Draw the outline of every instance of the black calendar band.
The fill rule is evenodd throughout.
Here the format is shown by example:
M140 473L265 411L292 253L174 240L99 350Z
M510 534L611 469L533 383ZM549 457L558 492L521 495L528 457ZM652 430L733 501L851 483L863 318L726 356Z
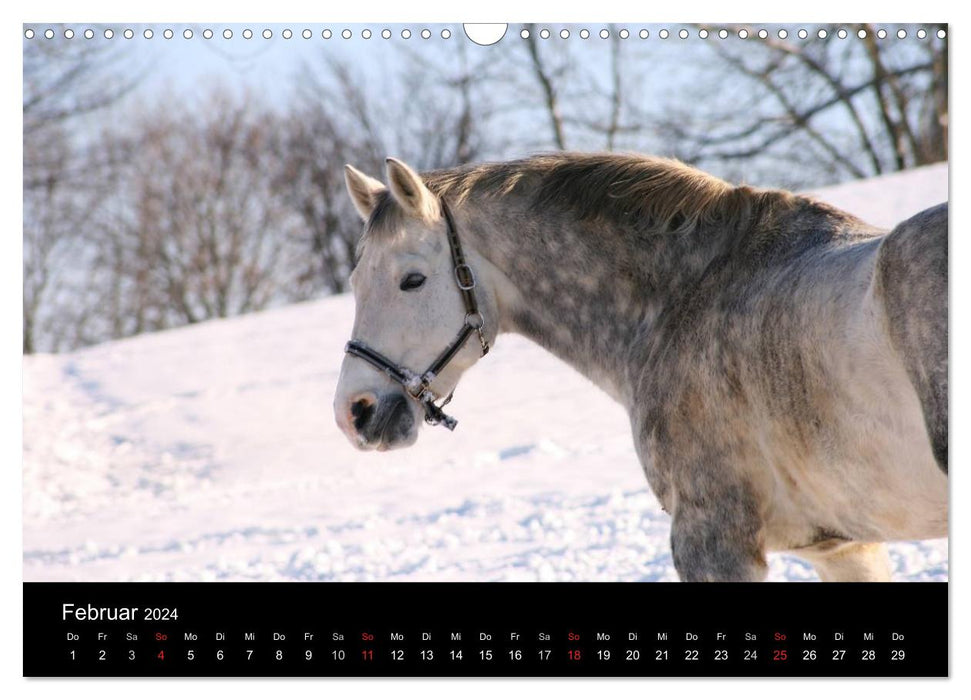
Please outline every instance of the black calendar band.
M24 676L199 676L622 676L645 677L708 676L948 676L947 583L837 584L673 584L649 583L24 583Z

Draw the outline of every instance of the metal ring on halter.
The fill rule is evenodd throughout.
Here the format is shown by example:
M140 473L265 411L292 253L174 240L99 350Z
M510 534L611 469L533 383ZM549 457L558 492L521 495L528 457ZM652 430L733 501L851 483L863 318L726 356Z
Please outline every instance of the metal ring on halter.
M477 311L473 313L466 313L465 322L467 325L475 330L481 330L484 324L484 318L481 312Z

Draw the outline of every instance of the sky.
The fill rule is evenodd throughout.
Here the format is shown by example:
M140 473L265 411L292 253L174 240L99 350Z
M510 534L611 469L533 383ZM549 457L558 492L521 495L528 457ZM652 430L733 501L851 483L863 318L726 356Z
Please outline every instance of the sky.
M377 72L395 58L394 46L405 42L422 47L432 44L467 42L474 51L505 51L514 37L511 29L503 41L491 48L479 47L470 41L459 24L227 24L165 24L93 25L95 34L89 41L134 44L133 60L150 69L138 90L143 93L164 85L172 84L191 90L207 82L220 80L262 91L275 98L284 98L290 88L290 80L304 62L313 64L326 54L357 65L365 72ZM90 25L65 25L27 24L24 29L32 29L39 34L55 26L55 40L62 40L60 34L66 26L74 29L76 41ZM103 35L104 28L111 28L115 35L107 40ZM134 34L130 39L124 36L124 30L131 28ZM207 29L213 32L212 38L206 39L202 33ZM390 29L391 37L383 38L380 32ZM166 38L162 32L172 29L172 38ZM253 32L249 40L243 35L247 28ZM144 35L146 29L153 31L150 39ZM424 29L430 33L428 38L421 37ZM189 39L183 35L187 30L193 32ZM292 32L290 39L284 36L285 30ZM365 30L371 31L369 37L362 36ZM407 39L401 35L406 31L411 33ZM230 37L223 36L226 31L232 32ZM349 38L341 36L349 30ZM322 35L329 30L329 39ZM444 29L449 38L441 36Z
M190 92L216 81L256 91L273 100L286 100L293 87L293 79L304 63L312 65L327 56L352 64L368 79L379 79L381 72L389 72L401 55L395 49L404 43L422 52L440 50L459 42L465 42L475 61L478 53L506 54L520 38L521 25L511 25L501 41L490 47L477 46L467 37L460 24L261 24L63 25L27 24L38 36L53 26L56 41L62 41L61 34L67 26L75 31L74 41L80 40L85 29L92 28L95 36L88 40L136 47L129 55L136 64L147 71L134 95L141 97L156 89L174 86L178 91ZM560 31L569 27L569 41L582 42L582 61L606 64L609 52L603 50L605 42L599 35L608 24L583 25L537 25L551 30L549 40L552 45L561 42ZM649 45L660 46L660 29L679 25L631 24L627 40L649 51ZM663 49L693 52L699 48L697 36L688 41L678 40L672 33ZM668 70L651 75L652 90L670 83L674 79ZM584 40L579 33L580 28L589 28L590 36ZM102 35L107 27L115 33L110 40ZM253 30L252 38L244 38L245 29ZM124 38L126 28L133 31L132 38ZM162 32L171 28L172 38L166 38ZM381 36L384 29L391 30L389 39ZM212 30L212 38L204 38L203 31ZM435 60L447 60L448 54L444 52ZM151 39L144 36L146 28L153 32ZM290 39L284 37L285 29L292 32ZM422 38L423 29L428 31L428 38ZM187 30L192 32L191 38L184 38ZM370 31L370 37L365 39L364 30Z
M398 103L403 97L399 67L404 45L439 68L459 59L453 47L462 42L471 65L494 66L516 57L518 75L502 74L503 110L496 127L501 134L521 134L513 151L501 148L487 157L514 157L552 146L542 94L534 79L519 80L530 67L520 34L523 25L511 24L502 40L489 48L472 44L459 24L254 24L25 25L40 42L46 30L54 30L54 41L63 41L64 28L74 29L74 41L109 42L120 48L133 47L123 54L143 77L123 108L132 102L156 105L158 93L188 101L207 93L215 83L224 88L244 90L283 110L292 103L304 67L322 66L328 57L350 66L367 94ZM643 115L663 115L670 108L703 113L723 99L746 100L751 87L741 79L737 87L717 95L699 91L699 72L716 70L712 45L744 41L736 36L699 38L698 26L673 24L591 24L537 25L536 30L548 30L543 53L550 66L569 41L569 60L583 67L582 74L596 76L590 84L558 83L563 103L578 116L574 107L595 91L604 94L609 88L610 43L600 37L607 26L624 39L626 99ZM793 186L786 178L786 165L776 165L763 172L718 171L724 164L710 163L701 165L726 178L766 186ZM614 147L664 155L681 155L674 147L647 129L617 143ZM824 130L852 130L846 112L835 108L815 117L813 125ZM604 148L601 136L574 129L567 147L586 151ZM797 38L801 25L764 25L773 36L786 29L790 41L813 42L818 27L811 25L805 38ZM916 26L906 25L909 42L917 42ZM887 25L889 41L896 41L897 25ZM607 110L603 96L592 109ZM114 32L111 40L104 37L106 28ZM92 38L81 38L90 28ZM846 40L857 41L851 33Z

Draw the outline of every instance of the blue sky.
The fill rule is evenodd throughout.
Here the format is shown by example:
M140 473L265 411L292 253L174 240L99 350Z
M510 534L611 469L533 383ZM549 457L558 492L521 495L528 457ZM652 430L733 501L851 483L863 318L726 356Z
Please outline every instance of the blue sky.
M442 49L457 42L466 42L473 52L506 53L512 43L519 41L519 25L511 25L504 39L493 47L480 47L471 43L458 24L251 24L117 24L96 26L92 41L136 48L130 54L134 62L151 67L139 91L151 90L167 84L176 86L180 90L192 90L209 81L222 81L259 90L274 98L283 98L291 87L291 80L302 63L318 61L325 53L357 65L365 74L377 72L399 57L394 50L396 45L406 44L417 50ZM598 55L606 58L606 43L596 35L606 25L595 23L578 25L538 25L552 28L551 44L562 42L557 35L562 26L571 26L571 42L579 41L588 49L585 60L596 61ZM659 44L658 33L662 25L630 24L630 43L645 46ZM90 25L65 25L77 32L73 41L90 41L81 38L81 33ZM587 26L592 34L587 41L578 38L578 29ZM683 51L692 47L672 36L669 41ZM52 25L27 24L39 34ZM109 25L114 32L113 39L105 39L101 33ZM638 34L645 27L650 33L650 40L639 39ZM134 30L134 38L126 39L122 33L127 28ZM207 29L213 30L213 38L205 39L202 32ZM386 28L392 32L389 39L382 38L381 31ZM154 35L149 39L144 37L145 28L151 28ZM253 31L252 39L243 38L245 28ZM421 38L422 29L430 30L430 39ZM165 39L162 32L172 29L173 38ZM321 37L326 28L333 32L330 39ZM444 28L452 34L447 40L441 37ZM402 38L402 30L411 31L410 39ZM371 38L363 38L362 31L371 30ZM350 29L351 37L347 40L340 35ZM54 41L63 41L58 27ZM226 28L232 32L232 38L223 38ZM268 39L261 35L265 29L273 33ZM182 34L188 28L193 36L187 39ZM292 38L284 38L283 32L289 28ZM302 37L305 30L310 30L310 39ZM674 30L680 25L663 25Z
M466 37L460 24L277 24L253 23L249 24L195 24L111 25L113 39L102 36L107 25L91 26L95 36L91 40L80 37L90 25L69 25L75 32L74 42L109 42L123 51L124 58L144 74L129 102L157 105L156 94L188 103L196 96L204 96L214 87L245 90L267 102L284 108L291 103L303 65L321 65L328 56L350 65L372 104L397 105L409 95L400 79L404 46L436 65L448 66L458 55L453 48L460 44L469 50L470 65L479 65L482 54L487 55L486 68L518 56L514 73L500 71L500 79L478 89L502 92L503 113L493 124L493 133L519 135L515 148L489 152L487 157L510 157L553 147L538 82L523 73L529 66L519 33L522 25L511 24L502 42L490 47L477 47ZM722 94L699 90L699 76L713 69L711 44L741 42L738 37L699 39L697 27L674 24L627 24L613 27L629 31L622 48L628 59L625 63L625 99L640 112L639 123L656 124L643 115L668 116L668 109L700 114L723 100L747 100L751 86L744 81L717 84ZM551 30L542 50L552 66L560 49L570 46L570 61L582 67L588 83L559 81L562 102L574 117L590 117L594 110L607 110L603 92L609 88L610 43L600 38L602 22L567 25L537 25ZM658 134L647 128L614 145L618 148L665 155L681 155ZM762 185L787 185L785 162L766 175L732 171L718 172L719 164L706 164L719 175ZM594 150L605 147L600 136L574 130L567 139L569 148ZM837 109L816 117L816 126L841 131L848 123L846 114ZM29 41L49 41L41 37L48 25L29 25L38 35ZM793 41L800 25L786 25ZM593 90L601 92L601 99L587 101ZM63 27L57 27L55 41L63 41ZM564 27L571 32L567 41L558 36ZM775 35L784 25L765 25ZM127 27L135 32L131 39L123 38ZM451 32L448 39L442 39L443 27ZM388 39L381 37L384 29L391 31ZM149 26L154 36L143 36ZM580 29L590 30L584 40ZM814 30L805 40L814 41ZM678 36L685 29L688 38Z

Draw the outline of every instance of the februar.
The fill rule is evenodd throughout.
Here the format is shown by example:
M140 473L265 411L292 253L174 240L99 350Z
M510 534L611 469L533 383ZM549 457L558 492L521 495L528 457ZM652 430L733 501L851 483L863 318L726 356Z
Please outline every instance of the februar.
M138 607L97 607L90 605L78 606L73 603L63 603L62 608L62 621L71 618L77 621L121 621L134 620L137 613Z

